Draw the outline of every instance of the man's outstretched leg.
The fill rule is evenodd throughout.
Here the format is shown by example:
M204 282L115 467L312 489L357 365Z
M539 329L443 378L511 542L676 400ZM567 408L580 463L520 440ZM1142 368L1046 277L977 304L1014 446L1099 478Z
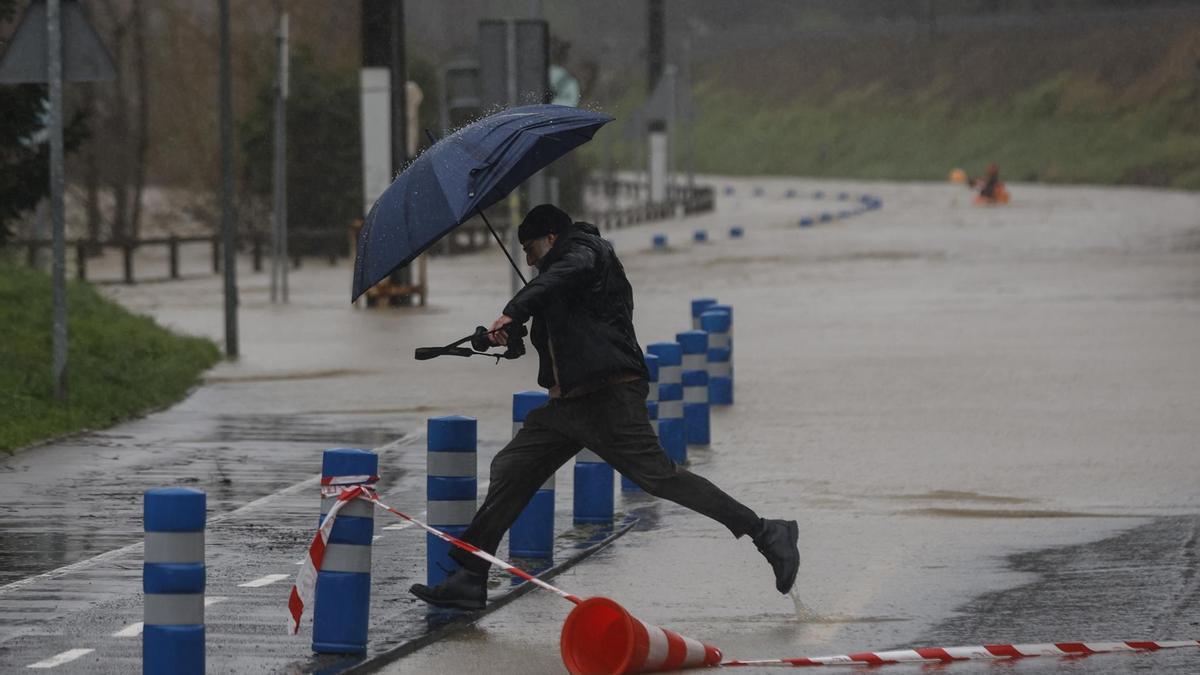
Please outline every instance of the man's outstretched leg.
M667 457L650 425L644 404L647 388L645 380L616 385L595 395L564 403L565 410L556 419L556 424L575 425L581 440L608 463L651 495L672 501L722 523L737 537L748 535L771 566L779 592L786 593L791 589L799 568L798 527L796 521L764 519L706 479L675 464Z
M540 419L555 402L551 401L548 405L530 412L523 427L508 445L497 454L491 464L490 483L487 496L460 539L494 555L503 536L539 488L558 468L579 451L580 446L540 423ZM454 547L449 554L460 566L443 583L433 587L416 583L409 590L420 599L435 606L465 609L482 609L486 603L486 580L489 563L463 550Z

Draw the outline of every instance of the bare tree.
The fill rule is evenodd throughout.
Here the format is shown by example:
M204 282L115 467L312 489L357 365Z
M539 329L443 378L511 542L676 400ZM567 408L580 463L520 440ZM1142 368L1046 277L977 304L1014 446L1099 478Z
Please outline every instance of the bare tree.
M94 133L84 154L84 183L89 237L99 238L103 230L100 186L108 187L113 205L109 230L111 238L118 241L137 238L139 234L149 141L149 79L146 43L145 12L142 0L101 0L98 4L103 10L97 25L106 35L105 41L112 53L116 67L116 79L110 86L89 86L82 103L92 111L92 128L105 133Z

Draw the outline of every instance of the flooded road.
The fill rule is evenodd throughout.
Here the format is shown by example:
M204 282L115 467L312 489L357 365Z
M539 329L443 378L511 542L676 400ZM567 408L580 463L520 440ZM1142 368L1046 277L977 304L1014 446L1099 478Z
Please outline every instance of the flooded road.
M735 309L736 404L713 413L713 445L692 451L692 468L767 517L796 518L801 529L800 597L816 616L799 621L792 600L773 591L769 569L748 541L733 541L719 525L666 502L650 507L633 532L555 580L571 593L614 597L640 618L718 645L730 659L797 657L919 646L1088 640L1183 639L1198 637L1196 534L1200 381L1200 198L1166 191L1014 186L1014 204L996 209L971 207L965 191L942 185L833 184L778 180L717 180L736 188L714 214L609 232L634 285L638 338L646 344L688 329L691 297L714 296ZM291 305L269 305L265 275L243 271L241 360L219 364L187 401L141 420L23 452L0 461L0 500L10 508L0 551L0 615L27 634L62 631L41 621L121 595L62 576L63 594L19 602L3 587L141 540L141 491L164 483L195 486L209 492L210 519L313 477L322 449L338 445L379 447L420 432L427 416L462 413L479 418L482 495L488 457L510 436L510 394L533 386L535 361L411 360L414 347L446 343L495 318L507 297L504 257L490 250L430 264L431 307L378 312L349 307L349 264L309 263L293 276ZM474 626L389 665L384 672L555 672L561 670L557 638L569 605L537 591L507 605ZM220 285L216 277L105 289L120 301L182 331L221 336ZM1027 660L1006 666L1022 672L1194 672L1200 653ZM884 209L810 228L797 228L798 218L831 208L831 202L803 198L817 188L882 196ZM301 519L281 525L249 511L243 527L277 546L280 561L303 550ZM424 464L417 442L389 450L387 482L400 487ZM214 672L245 672L246 641L212 644ZM273 572L234 550L220 556L245 576ZM8 649L0 633L0 664L22 668L30 651ZM618 511L648 506L646 497L619 495ZM670 252L651 251L651 234L669 234ZM392 602L407 602L398 566ZM276 646L306 658L306 640ZM696 228L707 228L711 244L689 243ZM995 666L970 663L946 667L970 673ZM250 670L275 673L277 661L261 660ZM136 583L141 565L131 564L121 574ZM746 228L744 239L728 238L732 224ZM401 491L401 504L424 499Z

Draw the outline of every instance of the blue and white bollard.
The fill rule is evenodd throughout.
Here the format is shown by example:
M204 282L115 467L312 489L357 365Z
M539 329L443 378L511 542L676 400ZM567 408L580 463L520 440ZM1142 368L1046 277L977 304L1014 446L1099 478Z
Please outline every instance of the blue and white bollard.
M730 314L724 311L714 311L710 310L701 314L701 328L708 333L708 347L709 401L711 405L732 405L733 399L732 356L730 330L732 323Z
M744 229L739 226L733 226L730 230L730 237L735 239L742 238L744 234Z
M656 250L665 250L668 246L668 239L666 235L662 234L655 234L652 239L653 248Z
M695 230L693 234L693 239L695 243L705 243L708 241L707 232L704 230Z
M718 304L717 299L708 297L694 298L691 302L692 330L700 330L700 317L702 313L712 306Z
M830 213L826 212L822 212L819 217L819 222L825 223L832 221L833 217Z
M512 557L537 558L552 558L554 539L555 478L553 473L546 482L539 488L530 501L514 522L509 531L509 552ZM528 413L532 410L546 404L549 399L548 392L538 390L519 392L513 395L512 412L514 438L522 427Z
M684 427L682 375L682 347L676 342L659 342L647 345L647 352L658 357L659 386L658 416L659 440L669 458L679 465L687 462L687 451L686 432Z
M356 499L345 504L339 511L328 538L317 579L313 615L313 631L312 650L317 653L351 654L366 652L370 599L371 559L374 525L374 506L366 501ZM333 478L333 485L371 484L378 473L378 457L375 453L360 449L338 448L323 452L322 478ZM336 501L336 497L321 498L319 525Z
M146 675L202 675L205 671L204 593L206 576L204 535L206 512L206 494L191 488L160 488L147 491L144 496L144 547L143 588L144 592L143 671Z
M614 506L614 470L596 454L585 448L576 455L574 470L574 513L573 518L575 524L607 524L613 522Z
M657 437L658 433L657 409L658 395L658 357L652 354L645 354L644 359L648 374L648 390L646 404L648 416L651 426ZM622 491L635 492L641 490L637 484L622 475L621 480Z
M705 308L704 312L723 312L729 316L728 341L728 345L731 351L731 355L730 362L733 362L732 354L734 337L733 314L733 309L731 305L718 304L714 304Z
M462 536L476 512L477 489L477 422L475 418L459 416L446 416L427 419L427 522L435 528L457 537ZM460 565L448 556L452 545L427 532L427 584L433 586L442 582L449 574L442 569L452 571Z
M799 221L799 227L809 227L813 225L813 218L809 217L802 217Z
M678 333L676 337L682 348L682 369L683 407L686 441L688 446L707 446L711 443L707 364L708 334L701 330L691 330Z

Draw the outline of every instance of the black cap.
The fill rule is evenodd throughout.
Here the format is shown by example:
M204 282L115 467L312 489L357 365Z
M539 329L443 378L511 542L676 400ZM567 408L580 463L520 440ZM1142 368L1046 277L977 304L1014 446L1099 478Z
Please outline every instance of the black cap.
M571 225L573 221L567 213L550 204L542 204L535 207L528 212L518 229L518 240L523 244L529 241L553 234L558 234Z

